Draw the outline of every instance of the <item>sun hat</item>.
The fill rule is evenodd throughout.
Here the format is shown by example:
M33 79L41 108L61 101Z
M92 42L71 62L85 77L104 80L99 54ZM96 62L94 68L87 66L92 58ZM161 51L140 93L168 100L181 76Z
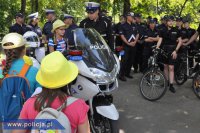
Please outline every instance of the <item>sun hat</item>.
M43 58L42 63L41 61L41 66L36 76L36 79L40 85L49 89L57 89L66 85L73 81L77 76L78 74L78 70L77 66L73 63L69 61L63 56L61 52L57 51L55 51Z
M17 33L10 33L6 35L3 37L1 44L2 42L2 48L5 49L12 49L20 47L25 45L25 41L22 35L21 35ZM13 45L6 46L5 44L7 43L12 43Z
M62 27L66 27L65 23L62 21L58 19L59 20L57 20L53 23L53 27L52 32L54 32L57 28Z

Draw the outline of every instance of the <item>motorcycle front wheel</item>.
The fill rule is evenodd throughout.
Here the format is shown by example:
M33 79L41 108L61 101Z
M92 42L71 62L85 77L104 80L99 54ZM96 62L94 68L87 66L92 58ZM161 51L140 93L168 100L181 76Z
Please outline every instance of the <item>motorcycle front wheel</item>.
M89 118L90 127L91 133L119 133L118 120L112 120L98 114L98 117L95 118L91 116Z

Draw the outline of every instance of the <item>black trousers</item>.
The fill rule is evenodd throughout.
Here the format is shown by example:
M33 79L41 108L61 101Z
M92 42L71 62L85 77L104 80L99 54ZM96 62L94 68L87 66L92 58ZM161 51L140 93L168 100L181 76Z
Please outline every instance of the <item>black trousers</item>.
M134 70L138 71L138 67L139 67L139 71L144 71L142 70L143 60L142 62L143 56L142 58L143 54L142 55L143 51L143 44L141 44L137 43L136 46L136 51L135 62L133 64Z
M153 55L152 50L152 48L150 47L144 47L143 52L143 59L141 60L143 60L142 64L142 68L143 72L148 69L148 59L151 58L149 57Z
M136 50L136 48L135 47L125 46L124 45L124 49L125 53L123 57L122 58L121 63L120 76L130 75L131 69L132 66L135 60Z

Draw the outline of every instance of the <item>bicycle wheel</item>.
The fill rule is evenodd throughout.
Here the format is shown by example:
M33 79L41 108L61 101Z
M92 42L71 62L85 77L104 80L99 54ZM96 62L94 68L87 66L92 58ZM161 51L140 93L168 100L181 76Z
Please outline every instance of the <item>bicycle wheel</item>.
M200 71L198 71L195 75L193 79L193 91L198 98L200 99Z
M186 76L187 71L186 66L187 64L183 62L183 63L180 64L178 68L175 72L174 78L176 83L178 84L176 85L181 85L185 83L187 80L187 74Z
M148 71L146 71L146 72L142 77L140 83L140 91L142 96L146 99L150 101L154 101L158 100L166 93L167 89L167 81L162 71L161 71L157 69L152 69Z

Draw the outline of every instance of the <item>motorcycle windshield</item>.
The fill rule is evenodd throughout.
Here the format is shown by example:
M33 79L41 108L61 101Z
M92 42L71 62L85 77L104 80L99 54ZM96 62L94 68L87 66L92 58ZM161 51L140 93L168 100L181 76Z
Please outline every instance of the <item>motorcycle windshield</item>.
M89 67L97 68L107 72L111 72L113 70L116 63L115 59L112 53L112 52L105 41L98 32L94 29L87 28L85 29L79 28L75 30L74 29L74 33L75 45L76 45L78 49L82 50L83 54L83 59L84 61L87 65Z

